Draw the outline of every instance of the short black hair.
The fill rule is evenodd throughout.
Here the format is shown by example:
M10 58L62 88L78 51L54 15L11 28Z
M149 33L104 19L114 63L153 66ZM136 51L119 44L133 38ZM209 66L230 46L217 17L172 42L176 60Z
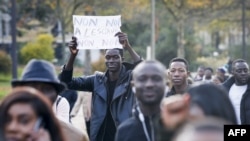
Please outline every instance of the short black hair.
M232 62L232 66L234 67L236 63L245 63L243 62L247 63L246 60L242 59L237 59Z
M133 72L137 70L139 68L141 67L139 66L142 66L146 64L155 64L159 65L162 70L164 70L165 73L166 69L165 65L160 62L161 61L155 60L144 60L138 64L133 70Z
M208 116L212 116L225 119L235 124L237 123L237 122L233 106L228 96L228 94L226 89L224 86L215 84L213 83L203 83L205 84L195 85L194 85L188 88L187 92L190 96L190 102L193 104L197 104L203 111L204 115Z
M197 67L204 70L205 70L206 67L202 65L200 66Z
M183 58L179 57L177 57L172 59L171 59L169 63L169 69L171 64L171 63L176 62L183 62L185 65L188 72L189 68L189 65L187 60Z
M118 50L120 55L121 55L122 58L124 55L124 49L122 48L113 48L111 49L105 49L105 53L107 50Z
M204 69L206 70L210 70L213 74L214 72L214 71L211 67L207 67L207 68Z

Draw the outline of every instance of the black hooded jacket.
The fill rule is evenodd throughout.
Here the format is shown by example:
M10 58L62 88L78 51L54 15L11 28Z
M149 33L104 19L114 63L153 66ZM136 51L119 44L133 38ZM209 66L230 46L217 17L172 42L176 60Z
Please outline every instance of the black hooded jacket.
M250 124L250 78L247 83L247 89L245 93L243 94L240 105L240 114L241 124ZM233 76L228 79L222 84L226 89L229 93L229 91L231 87L235 82L235 78Z
M155 138L155 133L153 124L153 120L159 115L150 116L152 117L142 116L144 117L144 121L143 123L139 116L139 112L137 108L137 106L136 105L133 111L133 116L130 118L126 120L119 126L118 127L115 139L115 141L153 141L155 140L152 140L152 137ZM150 140L147 139L146 135L147 133L150 139ZM145 125L143 128L143 124Z

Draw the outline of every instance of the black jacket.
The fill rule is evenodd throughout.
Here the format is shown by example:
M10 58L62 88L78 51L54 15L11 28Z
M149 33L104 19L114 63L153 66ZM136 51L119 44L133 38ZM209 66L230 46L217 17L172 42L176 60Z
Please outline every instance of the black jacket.
M170 90L167 92L166 97L171 96L177 94L173 85ZM192 86L189 84L186 89L186 91Z
M243 94L240 105L240 112L241 124L250 124L250 80L249 78L247 85L248 85L247 88L246 92ZM228 94L231 87L235 82L235 78L233 76L228 79L222 84L226 89L228 92Z
M143 128L143 124L141 120L139 118L139 113L137 109L135 108L133 113L133 117L130 118L126 120L118 127L117 132L115 137L115 141L148 141L146 137L146 134L149 134L148 135L151 140L152 136L155 138L155 134L153 122L157 115L150 117L145 117L144 115L145 123L144 121L145 128Z
M108 91L107 84L108 80L106 71L105 74L100 73L100 72L93 75L74 78L72 78L72 74L73 70L69 71L63 70L59 77L61 81L66 83L69 89L92 92L92 107L90 123L90 141L97 141L97 137L101 126L106 116L107 112ZM114 92L110 110L115 123L116 127L122 122L132 116L132 110L135 99L134 100L134 95L132 92L130 82L132 78L132 74L131 73L134 66L140 62L138 62L133 65L127 63L123 63L122 69L119 76Z

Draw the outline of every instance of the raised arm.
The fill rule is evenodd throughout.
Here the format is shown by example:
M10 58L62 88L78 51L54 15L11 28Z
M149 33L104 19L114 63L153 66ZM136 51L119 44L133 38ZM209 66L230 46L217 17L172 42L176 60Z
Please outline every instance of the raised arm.
M128 38L127 34L122 32L119 32L114 35L117 36L118 36L120 44L122 44L123 48L128 51L132 58L134 62L142 61L141 60L141 58L135 51L131 46L128 40Z
M77 47L77 38L76 37L72 37L72 39L69 44L70 53L71 53L68 61L64 69L67 70L72 70L73 68L74 62L79 50L75 47Z

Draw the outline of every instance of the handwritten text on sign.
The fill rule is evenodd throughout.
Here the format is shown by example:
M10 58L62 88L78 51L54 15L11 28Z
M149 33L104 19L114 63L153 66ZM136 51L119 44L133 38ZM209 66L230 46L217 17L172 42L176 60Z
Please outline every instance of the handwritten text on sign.
M118 48L122 48L117 37L113 36L120 31L121 21L121 17L120 15L116 16L83 16L73 15L74 36L77 37L78 47L76 48L81 49L101 49Z

